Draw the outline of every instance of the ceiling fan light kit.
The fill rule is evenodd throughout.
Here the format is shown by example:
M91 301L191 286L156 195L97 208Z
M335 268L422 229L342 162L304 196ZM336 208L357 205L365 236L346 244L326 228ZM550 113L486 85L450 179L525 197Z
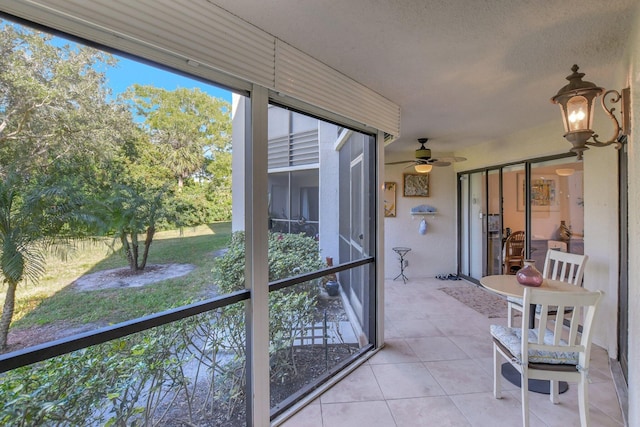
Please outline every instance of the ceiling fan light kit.
M415 167L415 171L419 173L428 173L432 170L433 166L434 165L428 164L416 164Z
M452 162L457 162L467 160L463 157L448 157L437 159L431 157L431 149L424 147L428 140L428 138L419 138L420 147L415 152L415 158L411 160L407 160L394 162L389 162L385 164L390 165L410 163L412 164L406 167L414 166L415 171L419 173L428 173L432 171L433 166L443 167L451 165Z

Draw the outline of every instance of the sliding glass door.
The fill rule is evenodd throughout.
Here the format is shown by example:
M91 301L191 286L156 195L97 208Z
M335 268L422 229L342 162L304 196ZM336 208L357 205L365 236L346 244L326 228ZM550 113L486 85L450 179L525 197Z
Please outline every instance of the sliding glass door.
M543 266L547 250L551 249L578 254L584 254L584 216L583 190L583 164L567 158L531 163L531 169L530 188L531 192L529 201L531 212L530 258L535 260L539 269Z
M478 281L483 276L503 273L505 243L511 234L520 231L524 232L526 241L524 257L534 259L537 266L542 267L548 249L562 250L574 253L583 253L583 195L582 162L575 162L574 157L550 159L500 166L459 174L459 227L460 233L459 274ZM530 165L530 175L526 174L527 164ZM527 220L527 211L530 216Z
M486 202L485 191L485 172L478 172L476 173L462 174L459 181L460 207L460 232L459 273L464 276L480 278L483 274L486 254L484 248L486 240L485 231L482 218L485 211Z

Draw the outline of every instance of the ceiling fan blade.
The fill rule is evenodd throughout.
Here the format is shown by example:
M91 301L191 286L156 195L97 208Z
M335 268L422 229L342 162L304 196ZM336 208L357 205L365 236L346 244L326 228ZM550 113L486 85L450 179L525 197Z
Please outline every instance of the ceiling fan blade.
M448 162L460 162L465 161L468 159L464 157L450 156L446 156L438 159L438 160Z
M451 162L439 160L435 160L431 162L429 163L431 164L439 167L450 166L451 164Z
M390 162L385 163L385 165L392 165L408 163L415 163L415 160L406 160L402 161Z

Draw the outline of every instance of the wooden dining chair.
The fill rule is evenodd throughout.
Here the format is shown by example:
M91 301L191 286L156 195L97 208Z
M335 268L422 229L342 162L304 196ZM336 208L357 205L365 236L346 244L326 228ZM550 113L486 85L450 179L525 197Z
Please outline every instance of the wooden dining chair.
M524 231L515 231L507 237L504 246L503 264L504 270L504 274L515 274L515 272L523 266L524 256L525 235Z
M552 249L549 249L546 254L544 265L542 271L543 278L563 281L578 286L582 286L584 271L588 257L587 255L574 254ZM517 298L509 297L507 300L507 322L508 326L513 326L514 311L523 312L522 300ZM535 317L539 318L537 313ZM524 316L523 319L528 319Z
M540 307L540 321L535 329L530 329L525 321L519 329L501 325L491 325L490 329L493 340L494 358L494 398L501 398L501 361L500 355L520 373L522 413L523 427L529 427L529 412L528 389L529 379L550 380L550 399L553 404L558 403L558 381L568 381L577 383L581 426L585 427L589 425L588 395L588 374L590 359L592 328L598 305L603 295L601 291L589 292L582 290L573 292L550 291L537 288L525 288L524 293L524 317L529 316L532 304ZM570 330L566 331L561 322L555 322L552 330L547 329L547 321L551 312L557 308L562 311L568 310L571 314L568 324Z

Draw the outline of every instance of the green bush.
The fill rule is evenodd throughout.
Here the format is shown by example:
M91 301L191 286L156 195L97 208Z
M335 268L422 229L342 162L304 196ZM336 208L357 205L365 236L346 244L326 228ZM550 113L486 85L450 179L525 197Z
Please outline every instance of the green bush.
M102 425L107 426L160 425L170 419L179 419L190 425L198 425L213 417L222 425L228 425L233 415L241 416L244 409L246 377L246 345L244 304L240 303L130 336L43 361L37 364L12 370L0 376L0 426L69 426ZM271 382L284 382L296 372L293 343L301 334L304 327L312 323L318 289L318 283L305 283L271 293L269 298L270 316L270 348ZM322 268L317 241L303 235L272 234L269 238L269 252L270 280L282 279ZM220 293L224 294L244 287L244 233L234 233L226 256L218 259L214 270ZM201 375L207 375L207 381L202 380Z
M183 335L177 332L184 326L179 321L172 325L161 327L133 336L116 340L43 361L38 364L15 369L4 374L0 382L0 398L5 402L0 411L0 425L12 426L57 425L72 426L92 425L121 426L135 425L137 419L152 420L158 406L168 394L173 393L184 387L187 382L180 369L186 360L184 343L179 342Z
M318 270L325 267L320 257L318 242L310 237L300 234L269 233L268 246L269 282L292 277L301 274ZM242 231L233 233L227 252L224 256L217 259L214 273L220 294L224 294L245 288L244 274L245 260L245 235ZM293 288L299 288L299 285Z
M269 300L270 317L269 322L271 373L271 380L282 382L296 370L293 348L294 341L302 335L304 327L312 324L319 287L315 280L270 293ZM321 260L317 241L302 234L270 233L268 243L269 281L284 279L323 268L324 264ZM244 270L245 264L245 237L243 232L235 232L232 237L228 252L217 260L214 272L219 290L221 294L232 292L245 288Z

